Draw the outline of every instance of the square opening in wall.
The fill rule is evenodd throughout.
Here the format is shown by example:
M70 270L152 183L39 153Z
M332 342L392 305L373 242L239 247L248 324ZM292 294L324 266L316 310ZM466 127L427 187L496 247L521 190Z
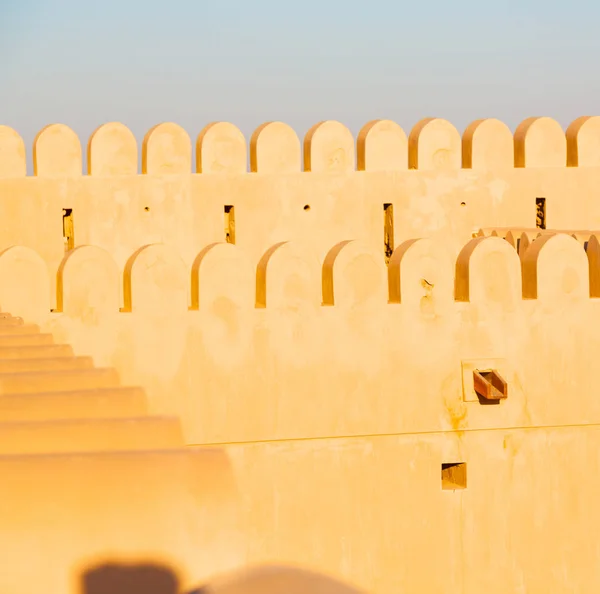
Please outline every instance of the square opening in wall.
M442 490L452 490L467 489L467 467L466 463L446 463L442 465L441 477L442 479Z

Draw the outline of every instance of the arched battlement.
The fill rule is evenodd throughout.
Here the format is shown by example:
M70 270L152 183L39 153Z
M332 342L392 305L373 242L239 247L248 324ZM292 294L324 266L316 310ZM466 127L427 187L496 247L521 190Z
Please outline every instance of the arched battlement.
M518 255L508 242L498 237L478 237L467 243L458 256L456 263L455 286L455 300L479 304L499 304L503 309L510 310L514 309L521 298L521 269Z
M462 167L468 169L494 171L512 169L514 165L514 142L513 135L507 125L494 118L475 120L466 129L462 138Z
M453 301L453 272L450 260L442 247L428 239L412 239L404 242L395 249L388 264L388 274L389 304L398 303L424 314L432 314L436 315L444 312Z
M590 297L589 263L583 248L574 238L563 234L547 234L536 239L528 248L522 258L523 292L523 298L562 302L566 299L574 300Z
M461 137L456 128L448 121L437 118L426 118L417 123L411 131L408 139L409 163L409 168L425 171L452 171L461 169Z
M135 137L129 128L118 122L111 122L98 127L91 136L88 142L88 175L113 177L123 175L135 175L138 171L138 149Z
M571 123L566 132L567 146L567 163L569 167L596 167L600 166L600 117L594 116L584 116L577 119Z
M94 246L80 246L68 252L60 264L57 275L57 312L63 312L73 317L89 320L107 314L118 312L120 303L119 290L120 272L114 260L106 251Z
M256 307L274 309L297 310L316 309L320 303L320 270L319 263L315 255L304 246L293 242L280 242L268 249L258 263L256 273Z
M251 171L257 173L278 174L297 173L301 171L301 160L302 154L300 141L295 131L289 125L279 122L268 122L256 129L251 138L250 145L250 159Z
M350 131L342 124L336 121L324 121L313 126L307 133L304 139L304 170L310 172L346 173L355 170L355 157L354 140Z
M376 252L360 242L353 240L346 240L335 245L328 253L324 261L322 269L322 293L323 305L349 307L382 305L386 303L388 290L386 269L383 254Z
M0 125L0 178L13 178L24 177L26 174L26 154L25 145L20 135L14 130L6 126Z
M567 143L565 133L558 122L548 117L533 117L525 120L517 127L514 137L515 149L515 167L524 168L553 167L566 167L567 161Z
M364 125L357 138L357 170L362 171L402 171L408 169L408 137L402 128L394 122L389 120L374 120Z
M241 131L233 124L226 122L214 122L205 127L200 133L196 143L196 173L215 174L242 174L247 172L247 152L246 141Z
M150 175L168 175L191 174L192 150L190 137L185 130L175 123L162 123L150 129L144 138L142 146L142 173Z
M172 247L161 244L151 244L143 247L136 251L127 261L123 275L124 312L135 312L161 314L166 316L187 310L188 305L189 283L188 272L178 253Z
M21 246L13 246L0 252L0 311L23 317L31 322L39 323L45 321L50 311L50 285L48 269L44 261L37 252L29 248Z
M78 177L82 175L82 152L80 140L72 129L62 124L52 124L42 129L35 138L33 148L33 163L35 176L47 178L59 178Z
M216 243L208 246L199 253L193 262L191 277L191 310L209 308L222 298L231 302L237 308L251 308L254 300L254 272L250 261L246 254L237 246L227 243Z
M247 254L237 246L226 243L214 243L201 250L193 262L191 276L192 302L190 310L197 311L199 318L198 327L201 331L203 348L212 363L220 369L236 364L240 365L248 355L252 332L252 325L250 316L253 311L255 294L255 270Z

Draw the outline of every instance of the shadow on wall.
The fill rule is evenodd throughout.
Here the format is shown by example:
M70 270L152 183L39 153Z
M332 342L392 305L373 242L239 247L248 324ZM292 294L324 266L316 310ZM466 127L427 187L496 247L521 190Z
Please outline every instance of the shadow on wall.
M264 566L239 571L217 578L204 585L184 594L365 594L327 576L296 568L281 566ZM94 568L84 573L82 580L82 594L182 594L177 576L170 568L154 564L133 565L105 564Z
M105 564L96 567L84 573L82 580L83 584L82 594L180 594L180 590L178 578L172 570L167 567L152 564L136 565Z
M353 588L329 577L297 568L281 566L264 566L240 571L215 579L200 588L186 594L365 594Z

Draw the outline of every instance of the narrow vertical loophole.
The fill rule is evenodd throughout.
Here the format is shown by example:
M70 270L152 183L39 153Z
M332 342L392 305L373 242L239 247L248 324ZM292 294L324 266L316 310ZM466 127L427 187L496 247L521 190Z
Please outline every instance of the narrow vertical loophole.
M394 223L393 204L389 203L385 203L383 206L384 214L384 247L385 261L387 266L393 253L394 247Z
M63 238L65 249L65 253L73 249L74 249L74 228L73 209L69 208L63 208Z
M546 198L540 197L542 198L536 198L536 228L544 230L546 229Z
M235 235L235 209L233 205L224 205L224 216L225 238L226 243L236 244Z

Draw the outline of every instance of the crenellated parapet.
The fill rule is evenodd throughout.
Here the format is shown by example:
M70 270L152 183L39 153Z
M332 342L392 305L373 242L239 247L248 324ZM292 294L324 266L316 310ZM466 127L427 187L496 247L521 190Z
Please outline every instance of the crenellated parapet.
M408 133L391 120L373 120L355 137L338 121L315 124L302 140L289 126L277 121L260 126L248 141L234 124L219 122L206 126L194 139L176 123L155 125L139 144L130 130L119 122L99 126L84 149L74 132L62 124L45 127L35 139L33 176L27 176L25 146L16 132L0 127L0 307L46 328L103 364L115 366L126 381L146 386L153 411L181 414L189 442L199 443L501 426L526 426L563 420L545 398L553 383L569 394L569 374L590 356L575 345L596 343L595 317L600 295L600 126L598 118L579 118L565 131L551 118L528 118L513 134L505 124L493 119L475 121L461 134L447 120L423 119ZM492 409L482 407L463 388L463 372L476 362L490 360L509 378L509 399ZM586 396L571 411L575 423L600 407ZM583 369L581 384L592 394L593 376ZM574 329L578 341L565 350L568 328ZM546 381L533 373L540 366L554 371ZM323 406L321 416L308 412Z
M192 142L187 132L175 123L161 123L147 132L141 146L141 173L150 175L205 174L242 174L246 173L283 174L303 171L310 172L348 173L352 171L459 170L498 170L518 168L596 167L600 165L600 117L585 116L577 119L564 131L558 122L548 117L534 117L524 120L513 134L505 124L494 118L473 121L462 134L448 121L437 118L426 118L417 123L408 134L395 122L388 120L372 120L361 129L357 138L339 121L325 121L314 125L305 135L303 145L293 129L281 122L268 122L257 128L248 141L236 126L227 122L215 122L205 127L196 138L196 163L192 165ZM89 175L109 177L138 174L138 143L130 130L122 124L114 122L99 126L87 142L87 171ZM71 129L60 123L43 128L35 138L33 146L34 175L38 177L70 177L82 174L84 153L81 141ZM26 176L26 153L23 141L15 130L3 125L0 129L0 172L3 179Z
M14 246L0 253L0 302L7 308L36 321L50 313L69 313L92 309L115 313L200 311L223 295L245 309L288 309L304 304L314 307L374 307L384 311L389 306L416 307L423 298L435 296L440 304L500 302L513 303L523 300L550 300L569 295L575 299L594 299L600 296L600 232L587 232L584 241L567 232L522 232L519 247L523 247L529 234L533 237L525 252L510 242L511 230L505 240L493 231L487 236L481 235L471 240L453 257L447 246L424 238L405 240L395 249L387 267L382 254L358 240L346 240L331 246L323 260L309 244L287 241L274 244L256 262L243 248L223 242L211 244L200 251L189 267L172 245L150 244L137 249L121 268L110 253L95 246L81 246L67 252L57 270L50 270L40 255L30 248ZM56 274L56 307L51 308L50 279Z
M600 405L597 364L600 337L600 117L580 117L565 130L550 117L523 120L514 133L499 119L476 120L461 133L446 119L426 118L407 131L391 120L370 120L355 137L340 121L320 121L302 137L282 121L262 124L248 138L232 123L215 122L192 134L171 121L150 128L141 141L121 122L101 125L86 143L64 124L47 125L34 139L31 176L24 142L16 131L0 125L0 403L1 549L0 592L26 594L43 588L52 592L114 592L152 585L174 591L230 592L283 588L345 592L344 581L370 592L597 592L600 521L595 512L600 484Z
M293 240L276 242L258 257L238 245L218 241L201 248L189 262L174 246L158 243L145 245L130 253L122 265L113 254L96 246L80 246L68 252L54 270L31 248L15 246L0 252L0 304L68 341L83 354L94 356L101 364L114 365L127 383L144 383L153 412L181 414L189 442L198 443L308 436L491 427L558 422L547 381L568 391L573 365L579 369L579 387L593 384L592 350L564 349L564 337L573 335L574 345L594 345L599 334L596 322L600 291L600 233L590 232L585 240L549 230L531 237L529 248L522 254L506 238L506 227L472 239L455 251L452 245L427 237L401 241L386 264L383 253L357 238L333 243L322 255L312 244ZM462 371L474 361L492 365L508 377L509 399L492 412L464 394ZM600 409L589 390L570 411L574 420ZM554 370L548 378L534 374L541 356ZM308 415L308 408L326 400L320 415ZM391 411L389 415L369 414L372 406ZM306 398L307 411L298 412L298 404ZM256 420L249 424L242 422L249 415Z
M351 238L390 258L394 249L416 237L447 245L454 254L481 229L508 229L514 236L503 236L514 243L531 243L530 229L600 229L600 205L595 198L600 178L600 118L580 117L564 133L558 122L546 117L526 119L514 133L496 118L475 121L461 134L450 122L435 117L422 120L408 133L391 120L374 120L366 124L355 138L341 122L325 121L314 125L302 140L292 128L281 122L264 123L247 140L235 125L225 122L210 123L196 137L195 144L186 130L173 123L162 123L149 130L140 144L125 125L113 122L98 127L85 146L71 129L61 124L48 125L36 136L33 147L33 176L26 176L26 149L20 136L9 127L0 127L0 218L5 221L0 238L0 250L17 244L37 251L51 269L57 269L67 250L92 244L112 254L121 269L139 246L161 243L173 246L189 269L202 248L223 241L239 246L256 262L276 243L292 241L311 246L321 261L334 246Z

